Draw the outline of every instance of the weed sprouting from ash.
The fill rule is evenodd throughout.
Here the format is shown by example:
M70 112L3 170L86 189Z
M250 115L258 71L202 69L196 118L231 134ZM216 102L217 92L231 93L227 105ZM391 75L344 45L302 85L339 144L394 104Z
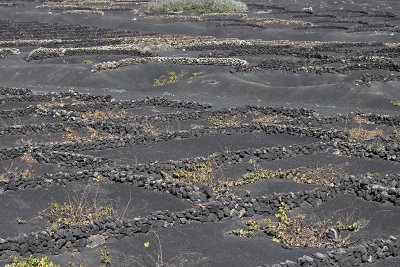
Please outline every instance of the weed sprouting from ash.
M180 74L179 76L174 72L170 72L169 75L169 77L164 79L155 79L154 84L152 85L157 86L161 86L178 82L182 80L184 76L184 74Z
M229 231L228 234L232 234L244 237L253 237L257 232L262 232L272 237L273 241L291 246L314 247L335 247L350 244L349 238L352 232L358 231L364 225L359 221L354 221L350 223L344 223L341 221L337 221L336 225L330 222L330 220L309 220L306 215L298 214L291 216L288 215L288 211L285 203L282 201L278 211L275 215L275 219L267 218L260 221L252 219L246 222L248 229L238 229ZM345 238L340 235L340 231L345 231L350 232Z
M49 228L54 229L65 226L68 227L74 225L84 225L98 221L102 218L110 216L116 216L115 201L99 196L99 184L97 184L94 194L93 192L92 194L93 186L89 183L82 194L69 199L68 201L61 203L55 202L51 202L49 208L39 212L39 217L43 217L47 219L50 225Z

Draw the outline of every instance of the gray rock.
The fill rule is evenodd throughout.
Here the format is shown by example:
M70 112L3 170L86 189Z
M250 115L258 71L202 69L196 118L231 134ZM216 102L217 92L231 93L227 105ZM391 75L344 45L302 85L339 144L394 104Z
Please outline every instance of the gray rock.
M98 246L104 244L106 240L104 236L102 235L91 235L87 240L87 244L86 246L90 248L93 248Z

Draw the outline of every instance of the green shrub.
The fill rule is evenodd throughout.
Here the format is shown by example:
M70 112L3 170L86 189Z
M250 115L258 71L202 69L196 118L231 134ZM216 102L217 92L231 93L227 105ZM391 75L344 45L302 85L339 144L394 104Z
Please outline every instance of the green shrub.
M192 11L198 14L217 13L221 13L242 12L247 10L246 4L241 2L237 0L152 0L149 5L150 11L159 12L167 12L188 11Z
M155 86L161 86L178 82L182 80L184 76L184 74L182 74L179 76L174 72L170 72L169 75L170 76L166 79L155 79L154 83L152 84Z
M278 211L275 215L275 219L266 218L260 221L252 219L246 222L247 228L249 229L238 229L230 231L227 233L245 237L252 237L258 232L263 232L272 237L272 241L286 244L292 246L315 247L325 247L326 245L335 246L348 245L350 235L342 238L340 235L334 239L330 238L326 233L332 229L336 232L339 230L346 230L354 232L363 227L361 221L359 221L347 224L338 221L336 226L331 224L329 220L306 220L306 216L302 214L297 214L293 216L289 216L287 213L287 208L285 203L282 201Z
M11 264L6 265L5 267L60 267L60 265L57 265L51 262L49 262L49 258L48 257L44 257L39 259L32 255L30 255L27 259L26 261L22 261L17 258L18 257L11 256L13 263Z
M400 100L394 101L396 100L391 100L390 103L395 106L400 106Z

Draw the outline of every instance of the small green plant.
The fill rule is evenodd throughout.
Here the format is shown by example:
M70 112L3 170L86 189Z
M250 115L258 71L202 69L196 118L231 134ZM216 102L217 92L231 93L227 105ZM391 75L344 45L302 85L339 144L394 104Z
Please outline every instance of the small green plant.
M169 75L169 77L164 79L155 79L154 84L154 86L161 86L178 82L182 80L184 76L184 74L179 75L179 76L174 72L170 72Z
M90 135L90 139L99 139L108 138L112 137L112 135L99 130L95 129L91 127L87 127L88 130Z
M255 233L253 229L251 229L252 221L254 220L250 220L246 222L246 224L249 228L249 230L239 229L232 230L228 232L228 234L237 235L237 236L246 237L252 237L254 234Z
M347 141L352 144L354 144L361 145L362 143L358 140L354 138L348 138Z
M106 250L106 248L105 246L103 250L102 248L100 253L101 257L101 262L105 264L110 264L111 262L111 260L109 256L109 251Z
M49 258L48 257L36 258L35 256L31 255L29 255L26 261L19 260L17 257L13 256L11 256L12 262L13 260L12 264L8 264L4 266L6 267L60 267L60 265L57 265L51 262L49 262Z
M400 100L391 100L390 103L395 106L400 106Z
M149 126L144 126L144 129L147 134L154 134L155 132L155 127L152 125L147 125Z
M11 162L10 166L6 167L7 166L3 166L4 170L5 168L5 173L1 174L0 175L0 181L7 181L11 178L16 178L16 177L20 178L24 178L24 179L32 177L35 171L29 168L21 170L17 167L14 167L14 162Z
M346 4L354 4L354 1L352 0L346 0Z
M160 172L160 173L163 178L166 179L170 179L171 177L167 172L163 171Z
M63 135L63 140L66 141L70 141L74 142L80 140L81 138L78 132L74 130L69 127L67 127L66 126L65 131L68 132Z
M195 73L192 73L192 77L198 77L204 75L204 72L199 72Z
M337 229L342 230L347 230L356 232L361 228L362 224L360 222L356 222L349 224L345 224L340 220L338 220L337 223Z
M168 96L172 96L172 93L168 92L163 92L163 96L166 97Z
M31 164L36 163L37 163L37 160L34 158L33 157L30 153L26 152L23 154L24 155L20 157L21 160Z
M147 257L143 257L145 258L149 258L144 261L148 263L147 264L143 264L136 259L135 258L127 257L129 259L135 263L139 266L143 267L148 266L162 267L165 266L184 266L180 263L176 262L176 265L171 262L179 258L175 257L170 260L171 261L165 262L164 263L163 254L163 253L161 241L157 233L153 230L150 230L146 235L150 233L154 234L155 240L153 237L152 241L148 241L144 242L144 249L145 247ZM154 241L154 245L152 246L149 244L153 244L153 240ZM186 262L188 260L186 260L182 262Z
M87 64L91 64L93 62L90 60L84 60L83 63Z
M235 115L233 116L217 116L219 117L214 116L210 116L206 118L206 122L207 121L211 123L215 126L217 127L232 126L238 125L240 123L240 119L239 116Z

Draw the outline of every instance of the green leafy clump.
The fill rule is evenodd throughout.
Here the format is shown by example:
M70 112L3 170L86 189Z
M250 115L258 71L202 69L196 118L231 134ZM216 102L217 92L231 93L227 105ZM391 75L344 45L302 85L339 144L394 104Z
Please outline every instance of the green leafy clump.
M211 123L215 126L217 127L234 126L240 124L240 120L239 116L235 115L233 116L210 116L206 118L206 122L207 121Z
M195 184L197 181L204 185L208 186L212 188L214 193L218 197L228 192L225 180L220 180L217 176L218 166L210 160L202 163L192 164L187 164L184 169L177 170L172 173L172 177L174 181L183 183L188 184ZM164 173L163 176L168 178L167 174Z
M185 183L189 184L193 184L197 182L207 185L211 184L213 177L213 172L212 165L209 163L197 163L199 164L195 164L187 165L185 170L179 170L172 172L172 176L175 180L176 181Z
M293 169L287 170L280 170L273 171L268 169L264 169L259 167L255 160L250 160L250 163L253 164L254 170L250 172L243 175L242 178L236 181L232 181L228 182L228 186L240 186L245 184L256 183L262 179L289 179L294 181L298 183L315 184L320 185L325 185L330 184L341 177L345 175L343 169L335 167L330 166L326 168L321 168L301 167Z
M88 120L103 120L113 118L120 118L126 116L127 112L125 109L121 109L123 110L103 110L105 111L99 110L98 110L93 111L95 112L89 111L85 113L81 114L80 119L85 121Z
M90 60L84 60L83 63L87 64L91 64L93 62Z
M204 72L199 72L195 73L192 73L192 77L198 77L204 75Z
M317 247L323 247L326 245L332 245L334 246L348 244L348 237L342 238L332 239L328 237L327 233L329 229L356 231L359 227L360 223L355 223L347 225L339 224L336 227L327 220L312 221L306 220L306 216L302 214L297 214L293 216L288 216L287 211L286 204L282 201L278 211L275 215L275 219L267 218L260 221L252 220L247 221L246 223L248 230L238 229L227 233L245 237L250 237L259 232L263 232L272 237L273 241L286 244L292 246Z
M344 224L341 220L338 220L337 223L337 229L342 230L355 231L355 232L359 230L360 229L362 225L361 222L358 221L353 223L348 224Z
M114 207L110 204L103 204L96 200L92 201L87 201L89 200L83 198L83 199L74 202L66 203L61 204L56 202L51 202L49 208L39 214L47 218L50 224L50 228L53 229L57 228L61 226L79 225L83 225L87 224L92 223L99 220L104 217L115 215Z
M165 79L155 79L154 84L152 85L157 86L161 86L178 82L182 80L184 76L184 74L179 75L179 76L174 72L170 72L169 75L169 77Z
M395 102L395 100L391 100L390 103L395 106L400 106L400 100L396 100Z
M60 267L60 265L57 265L51 262L49 262L49 258L48 257L38 258L32 255L28 256L28 257L26 261L19 260L17 257L11 256L12 262L13 260L12 264L8 264L4 266L6 267Z
M106 250L106 248L105 246L103 250L102 248L100 254L101 258L101 262L106 264L110 264L111 262L110 256L109 255L109 251Z
M222 13L242 12L247 11L247 7L245 3L237 0L152 0L149 5L150 11L157 12L170 12L187 11L191 11L197 14Z
M227 233L230 234L231 234L243 237L250 237L254 235L254 232L250 230L236 229L234 230L232 230Z
M81 138L79 134L76 130L71 129L70 127L66 127L64 130L67 132L63 135L63 140L66 141L77 141Z
M17 167L13 168L12 167L8 169L6 169L6 172L2 174L0 174L0 181L9 181L10 178L15 178L15 177L27 179L25 178L31 178L33 175L35 171L29 169L21 170ZM12 162L11 167L13 164Z

